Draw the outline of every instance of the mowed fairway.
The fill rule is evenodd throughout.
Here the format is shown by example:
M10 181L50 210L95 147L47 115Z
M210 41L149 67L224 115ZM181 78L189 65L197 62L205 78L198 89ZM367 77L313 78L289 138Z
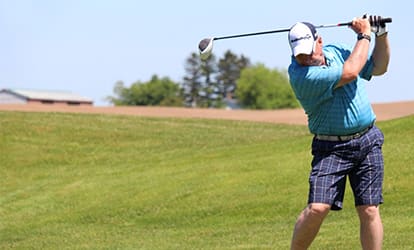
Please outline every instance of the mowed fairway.
M310 149L311 136L305 126L281 125L261 123L197 119L150 118L113 115L48 113L0 112L0 249L288 249L295 219L306 204L309 167L311 158ZM385 203L381 208L385 232L384 249L413 249L414 217L414 116L378 123L385 135L384 153L386 166L384 190ZM360 249L358 219L353 205L352 194L348 187L343 211L330 213L311 249Z

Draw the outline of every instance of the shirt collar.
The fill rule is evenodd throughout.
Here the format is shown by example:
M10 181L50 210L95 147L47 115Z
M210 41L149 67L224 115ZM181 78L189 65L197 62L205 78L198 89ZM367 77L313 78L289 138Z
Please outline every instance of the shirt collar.
M323 51L325 58L326 66L330 66L334 59L334 54L329 51L324 49Z

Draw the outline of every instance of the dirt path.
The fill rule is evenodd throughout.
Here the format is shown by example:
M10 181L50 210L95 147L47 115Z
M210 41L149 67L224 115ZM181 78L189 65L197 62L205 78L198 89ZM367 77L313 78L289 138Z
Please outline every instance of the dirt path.
M224 119L233 120L245 120L263 122L291 124L299 124L303 125L307 124L307 117L302 109L264 111L240 110L204 109L177 108L161 107L87 107L42 105L0 105L0 110L9 111L45 112L61 112L84 113L107 114L114 114L131 115L153 117L171 117L194 118ZM377 116L378 121L388 120L411 115L414 115L414 101L409 102L401 102L378 104L372 105Z

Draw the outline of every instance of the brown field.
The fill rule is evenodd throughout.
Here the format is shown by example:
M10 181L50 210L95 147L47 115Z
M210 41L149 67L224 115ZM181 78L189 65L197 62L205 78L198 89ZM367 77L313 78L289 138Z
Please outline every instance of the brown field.
M244 120L262 122L289 124L299 124L303 125L307 124L307 119L303 109L275 110L266 110L262 111L250 110L235 110L213 109L181 108L159 107L100 107L86 106L82 107L72 106L57 106L44 104L42 105L0 105L0 110L7 111L42 112L62 112L83 113L106 114L111 114L130 115L152 117L167 117L190 118L224 119L233 120ZM379 121L388 120L408 116L414 114L414 101L401 102L376 104L372 105Z

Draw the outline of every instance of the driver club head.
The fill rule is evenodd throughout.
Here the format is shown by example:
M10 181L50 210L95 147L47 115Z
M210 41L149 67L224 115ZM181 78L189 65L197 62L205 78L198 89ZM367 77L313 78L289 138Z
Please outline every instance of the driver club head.
M200 57L203 61L204 60L208 59L212 52L213 46L213 44L214 38L206 38L202 40L201 40L198 47L199 47Z

